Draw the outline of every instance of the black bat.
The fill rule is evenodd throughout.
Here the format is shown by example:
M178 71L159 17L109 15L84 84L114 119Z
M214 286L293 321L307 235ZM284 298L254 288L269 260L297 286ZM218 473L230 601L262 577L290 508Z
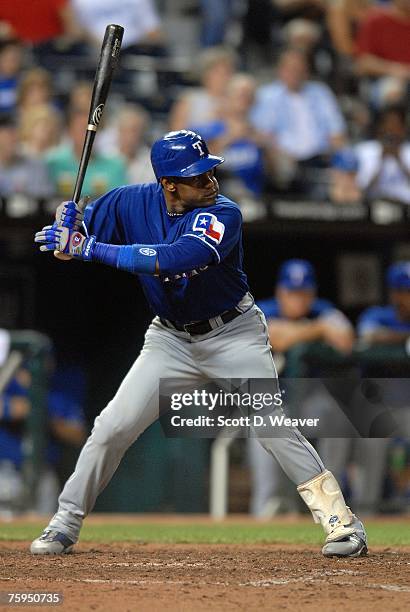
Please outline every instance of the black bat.
M89 115L88 124L72 199L77 205L80 200L82 188L95 137L103 112L111 83L113 72L118 61L124 30L122 26L112 24L107 26L102 44L99 61L95 77Z
M124 30L122 26L112 24L107 26L102 44L99 61L94 81L87 128L77 176L72 199L83 210L87 203L87 198L80 202L82 188L95 137L103 112L111 83L113 72L118 61ZM65 260L72 258L57 251L54 251L56 259Z

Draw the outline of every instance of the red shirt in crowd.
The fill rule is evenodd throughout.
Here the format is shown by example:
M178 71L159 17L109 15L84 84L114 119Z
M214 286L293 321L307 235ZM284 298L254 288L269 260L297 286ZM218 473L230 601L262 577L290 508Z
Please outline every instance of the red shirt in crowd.
M372 10L362 23L358 33L357 44L358 55L370 54L385 60L410 65L410 19L398 15L392 10L379 8Z
M41 43L59 36L63 34L63 24L60 16L60 12L67 4L69 0L0 0L0 20L9 24L13 31L13 35L26 43Z

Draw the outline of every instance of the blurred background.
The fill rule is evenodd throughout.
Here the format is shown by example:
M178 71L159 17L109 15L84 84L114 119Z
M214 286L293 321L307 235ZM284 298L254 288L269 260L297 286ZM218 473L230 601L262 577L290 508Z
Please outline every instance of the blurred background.
M270 338L279 373L284 377L409 378L410 366L410 145L408 123L410 68L410 0L32 0L2 0L0 7L0 519L28 512L53 513L62 484L71 472L96 415L104 408L139 352L151 315L135 278L104 267L59 263L52 257L39 254L33 244L33 233L51 220L58 202L71 198L87 120L92 84L103 33L108 22L126 27L121 58L82 191L93 198L121 184L153 181L149 155L151 142L167 130L189 128L200 132L213 151L227 160L218 172L222 192L239 203L244 217L245 266L255 298L268 319ZM294 491L271 458L251 440L217 441L166 438L156 423L129 450L113 480L97 501L96 511L145 512L249 512L263 521L278 514L303 511ZM389 439L347 437L313 440L343 486L346 497L360 514L410 511L410 444L397 433ZM331 416L335 399L330 390L305 402ZM410 413L408 394L400 394L400 409Z

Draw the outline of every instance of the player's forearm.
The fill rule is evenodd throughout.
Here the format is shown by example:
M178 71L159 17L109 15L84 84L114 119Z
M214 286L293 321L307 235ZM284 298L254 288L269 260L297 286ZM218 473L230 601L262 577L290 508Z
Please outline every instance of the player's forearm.
M398 344L406 342L410 337L408 332L398 332L385 329L381 329L376 331L375 331L364 334L361 339L363 341L368 345L383 344Z
M200 243L188 238L189 242L182 240L170 245L160 244L149 245L145 244L123 245L111 245L97 242L93 245L91 259L134 274L147 274L151 275L166 274L178 274L208 265L212 260L212 253L209 248Z
M285 352L293 346L300 343L306 342L310 342L322 339L323 331L320 321L306 322L269 321L268 325L269 337L271 345L274 351Z
M357 71L360 76L394 76L398 78L409 79L410 77L410 66L395 62L388 61L371 54L366 54L358 58L356 65Z
M10 397L6 395L0 396L0 420L7 421L16 421L23 420L27 416L30 411L31 405L28 399L24 397Z

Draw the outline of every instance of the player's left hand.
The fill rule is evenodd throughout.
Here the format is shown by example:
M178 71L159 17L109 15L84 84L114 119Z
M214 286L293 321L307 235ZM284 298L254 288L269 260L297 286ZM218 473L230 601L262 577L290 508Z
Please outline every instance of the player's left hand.
M55 251L88 261L92 259L93 248L96 241L95 235L88 238L76 230L72 230L55 224L51 226L46 226L40 231L35 234L35 242L41 244L40 251Z
M55 225L62 226L74 230L80 229L83 220L84 214L83 212L89 198L80 201L78 205L73 201L65 201L58 206L55 217Z

